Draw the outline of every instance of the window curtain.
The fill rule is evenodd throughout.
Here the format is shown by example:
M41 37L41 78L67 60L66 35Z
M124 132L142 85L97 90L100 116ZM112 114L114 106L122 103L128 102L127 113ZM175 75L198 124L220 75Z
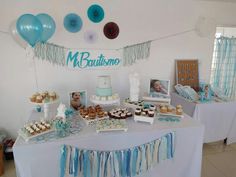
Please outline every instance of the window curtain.
M216 88L218 88L224 91L224 94L232 99L236 99L236 38L234 37L230 38L221 36L223 37L217 38L215 40L215 45L212 64L211 79L211 85Z

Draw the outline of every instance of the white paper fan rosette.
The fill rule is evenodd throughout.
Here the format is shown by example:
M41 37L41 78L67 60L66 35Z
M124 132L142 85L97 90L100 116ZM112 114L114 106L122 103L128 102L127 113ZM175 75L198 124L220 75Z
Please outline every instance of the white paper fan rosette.
M91 44L96 42L98 38L97 33L94 31L86 31L84 35L84 39L86 42Z
M200 16L197 21L196 23L195 30L196 34L200 36L201 37L206 37L215 32L216 28L216 23L214 18L208 18L201 16Z

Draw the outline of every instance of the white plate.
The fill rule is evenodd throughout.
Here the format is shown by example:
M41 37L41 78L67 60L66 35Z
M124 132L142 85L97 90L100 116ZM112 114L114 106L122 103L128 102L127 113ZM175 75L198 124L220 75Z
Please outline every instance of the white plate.
M56 130L53 128L50 129L46 131L39 133L35 135L30 135L32 136L27 135L27 133L26 133L22 130L23 128L19 130L18 133L25 141L28 141L34 138L47 134Z
M152 124L153 124L155 119L156 119L156 118L155 114L154 117L141 116L135 115L134 116L134 121L137 122L146 122Z

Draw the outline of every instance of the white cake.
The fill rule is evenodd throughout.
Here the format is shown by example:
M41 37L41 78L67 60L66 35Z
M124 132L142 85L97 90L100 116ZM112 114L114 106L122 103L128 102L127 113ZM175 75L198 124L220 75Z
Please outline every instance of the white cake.
M112 96L112 93L111 80L110 76L99 76L97 80L96 95L96 96L105 97Z

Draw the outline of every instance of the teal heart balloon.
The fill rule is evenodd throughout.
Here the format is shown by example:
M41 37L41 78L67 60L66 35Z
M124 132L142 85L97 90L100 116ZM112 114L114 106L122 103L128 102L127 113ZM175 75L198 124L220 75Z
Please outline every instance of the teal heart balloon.
M42 25L43 29L42 35L40 37L39 41L41 42L45 42L50 38L51 38L55 31L56 27L55 21L54 21L52 17L47 14L41 13L43 14L38 14L36 17L38 18Z
M41 23L36 16L35 16L31 14L23 14L25 15L20 16L17 21L17 30L22 38L26 41L27 41L33 48L35 45L39 40L41 36L43 31L43 27Z

